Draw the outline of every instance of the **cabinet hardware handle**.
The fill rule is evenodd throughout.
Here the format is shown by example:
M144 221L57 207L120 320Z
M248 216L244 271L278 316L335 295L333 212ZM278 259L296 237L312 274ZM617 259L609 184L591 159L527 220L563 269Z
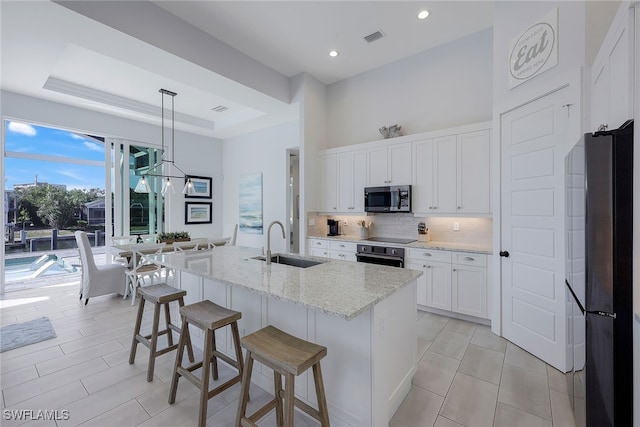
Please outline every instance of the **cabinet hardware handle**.
M429 209L433 209L432 205L431 207L430 205Z
M455 268L451 270L455 272L457 270Z
M430 253L423 253L424 256L432 256L432 254Z
M465 259L463 260L468 261L474 261L474 258L472 257L467 257L469 256L463 258Z
M462 207L460 206L458 206L457 209L462 209Z
M344 248L345 247L342 243L340 246L340 247Z
M430 265L426 267L430 269L432 267Z
M427 268L427 266L426 265L422 265L423 268Z

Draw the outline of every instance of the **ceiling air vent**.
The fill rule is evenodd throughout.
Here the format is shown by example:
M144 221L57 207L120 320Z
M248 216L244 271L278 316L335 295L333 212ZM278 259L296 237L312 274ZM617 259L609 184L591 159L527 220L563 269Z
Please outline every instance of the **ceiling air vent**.
M364 37L365 40L369 43L371 43L380 39L384 37L384 33L380 30L377 31Z
M212 112L213 111L220 113L221 113L228 110L228 107L221 105L215 106L217 107L212 108Z

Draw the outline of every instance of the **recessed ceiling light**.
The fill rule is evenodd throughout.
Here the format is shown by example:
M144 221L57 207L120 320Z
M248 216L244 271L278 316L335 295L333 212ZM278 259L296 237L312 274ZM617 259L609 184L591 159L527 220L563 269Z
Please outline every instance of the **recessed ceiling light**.
M337 57L339 54L339 52L335 50L331 50L329 53L329 56L332 57Z
M417 16L420 20L426 19L429 15L429 11L427 10L423 10L419 12Z

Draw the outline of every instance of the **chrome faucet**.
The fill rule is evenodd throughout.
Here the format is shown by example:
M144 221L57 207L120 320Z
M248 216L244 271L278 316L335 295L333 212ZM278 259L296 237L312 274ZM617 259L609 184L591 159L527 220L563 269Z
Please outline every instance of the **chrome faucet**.
M267 234L267 249L266 260L266 264L269 265L271 264L271 259L270 238L270 233L271 229L274 224L278 224L281 227L283 239L286 239L285 230L284 226L283 225L280 221L272 221L268 227Z

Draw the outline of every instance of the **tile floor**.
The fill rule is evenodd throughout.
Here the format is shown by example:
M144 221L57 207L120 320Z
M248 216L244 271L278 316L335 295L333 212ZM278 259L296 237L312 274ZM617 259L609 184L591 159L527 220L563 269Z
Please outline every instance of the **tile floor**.
M1 325L48 316L56 329L57 338L0 354L0 375L2 426L49 426L188 426L197 424L198 392L192 384L181 380L175 405L169 405L167 399L175 354L171 352L157 358L154 382L146 382L148 349L139 345L135 365L127 364L135 312L129 301L113 296L93 298L86 307L78 299L78 276L67 277L39 283L39 287L8 292L0 300ZM418 368L411 391L393 418L390 425L411 427L424 426L572 426L573 422L562 374L519 348L492 334L488 327L432 314L418 312ZM238 384L209 401L208 426L233 426L237 404ZM5 409L68 410L69 420L29 421L7 420ZM271 399L267 392L255 387L251 391L250 410ZM318 426L313 420L297 412L296 426ZM260 426L275 426L275 415L271 414L260 422ZM219 381L225 381L234 371L222 368ZM149 328L151 310L146 310L144 327Z

